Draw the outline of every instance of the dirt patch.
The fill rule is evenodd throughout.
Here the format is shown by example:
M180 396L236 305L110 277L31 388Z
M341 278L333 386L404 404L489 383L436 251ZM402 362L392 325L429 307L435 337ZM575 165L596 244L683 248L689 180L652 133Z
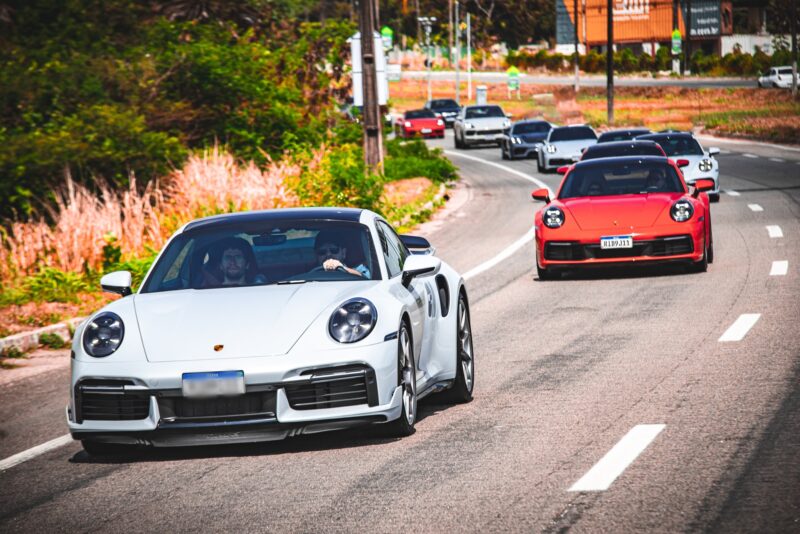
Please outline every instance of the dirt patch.
M417 202L425 198L428 193L433 186L433 182L429 179L424 177L419 177L393 181L384 185L384 189L383 196L384 202L395 205L402 206Z

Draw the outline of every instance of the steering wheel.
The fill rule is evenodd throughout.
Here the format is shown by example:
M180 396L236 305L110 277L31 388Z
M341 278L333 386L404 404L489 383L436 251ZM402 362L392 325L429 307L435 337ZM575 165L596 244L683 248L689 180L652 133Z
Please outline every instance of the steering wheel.
M324 271L327 272L331 272L333 271L328 271L323 267L325 266L318 266L307 272L312 273ZM333 270L336 271L341 271L346 272L346 271L343 266L340 266Z

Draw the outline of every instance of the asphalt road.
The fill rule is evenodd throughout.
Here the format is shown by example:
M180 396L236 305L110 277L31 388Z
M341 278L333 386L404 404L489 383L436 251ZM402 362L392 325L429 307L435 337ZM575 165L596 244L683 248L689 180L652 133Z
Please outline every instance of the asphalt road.
M618 269L541 283L534 274L532 242L468 281L477 361L475 401L451 407L426 400L414 436L392 441L361 429L248 446L225 446L152 452L105 461L90 460L74 442L0 472L0 531L245 531L296 532L362 531L483 532L636 532L647 531L800 532L800 229L800 153L720 143L723 196L712 208L716 257L707 274L686 274L681 268ZM465 272L494 257L529 232L537 206L528 195L537 186L507 167L556 187L559 175L538 175L531 161L502 162L497 148L454 152L450 137L442 142L464 177L443 217L422 227L443 259ZM0 460L66 433L64 410L68 384L67 354L62 354L64 366L0 386ZM651 434L606 489L571 491L619 443L644 432ZM742 314L761 314L741 341L717 341ZM770 276L773 261L788 260L787 275ZM766 226L779 226L784 237L771 238Z
M691 77L677 78L666 77L660 78L633 77L616 75L615 80L615 85L637 87L650 87L671 86L692 88L757 87L757 80L753 78L714 78L710 77L698 78ZM550 75L546 76L521 73L519 79L521 84L546 85L574 85L574 75ZM505 83L508 78L505 72L472 72L473 84L480 83ZM589 74L580 74L580 85L586 87L603 87L607 86L605 75ZM455 71L433 71L430 78L435 81L455 81ZM412 79L427 79L428 74L424 71L404 71L402 77ZM466 84L467 78L466 72L460 72L460 81Z

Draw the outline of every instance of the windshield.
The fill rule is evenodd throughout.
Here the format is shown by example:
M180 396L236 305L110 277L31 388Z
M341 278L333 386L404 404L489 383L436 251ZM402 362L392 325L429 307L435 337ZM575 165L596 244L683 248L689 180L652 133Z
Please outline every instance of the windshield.
M406 119L431 118L436 118L436 114L432 111L428 109L421 109L419 110L407 111L405 115Z
M188 289L207 289L231 286L250 286L311 281L317 282L380 279L380 271L367 227L362 224L319 220L307 221L289 221L272 220L264 222L251 222L223 227L203 228L182 233L172 240L162 254L142 290L146 293ZM328 266L329 260L337 260Z
M474 106L466 109L466 119L492 118L503 118L505 115L499 106Z
M430 105L431 109L454 108L458 108L459 106L454 100L450 99L441 99L439 100L433 100Z
M704 155L702 148L696 140L689 136L645 136L638 139L645 139L654 141L660 145L668 157L684 155L700 156Z
M547 133L551 128L551 124L544 122L528 122L524 123L519 123L514 125L513 129L513 133L519 135L519 134L542 133Z
M550 136L550 142L579 140L592 139L598 139L595 133L590 127L565 127L561 128L552 129Z
M790 75L792 74L792 70L793 69L789 68L778 69L778 74L783 75Z
M630 140L637 136L650 133L650 130L621 130L619 131L612 131L603 133L599 136L598 143Z
M632 143L630 144L600 144L594 145L586 149L581 159L582 161L607 157L644 155L665 156L657 144L638 144Z
M652 161L609 161L605 164L598 163L573 169L566 177L559 198L563 199L590 196L602 196L659 193L672 193L685 192L681 182L673 167L666 162Z

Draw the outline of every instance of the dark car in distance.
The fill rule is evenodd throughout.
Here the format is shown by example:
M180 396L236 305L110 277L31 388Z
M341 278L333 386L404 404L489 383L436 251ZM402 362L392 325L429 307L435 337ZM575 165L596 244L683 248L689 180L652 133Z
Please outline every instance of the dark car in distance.
M424 108L428 109L439 115L444 120L446 127L451 127L462 107L453 99L434 99L426 102Z
M639 128L635 129L621 129L604 132L600 135L597 142L598 144L602 143L631 140L638 136L652 133L652 131L645 128Z
M526 158L536 156L538 148L546 138L553 125L547 121L543 120L523 120L515 123L505 131L501 143L501 155L503 159L507 159Z
M666 157L665 153L659 144L653 141L639 140L621 141L596 144L586 148L581 156L580 161L602 158L626 156L657 156Z

